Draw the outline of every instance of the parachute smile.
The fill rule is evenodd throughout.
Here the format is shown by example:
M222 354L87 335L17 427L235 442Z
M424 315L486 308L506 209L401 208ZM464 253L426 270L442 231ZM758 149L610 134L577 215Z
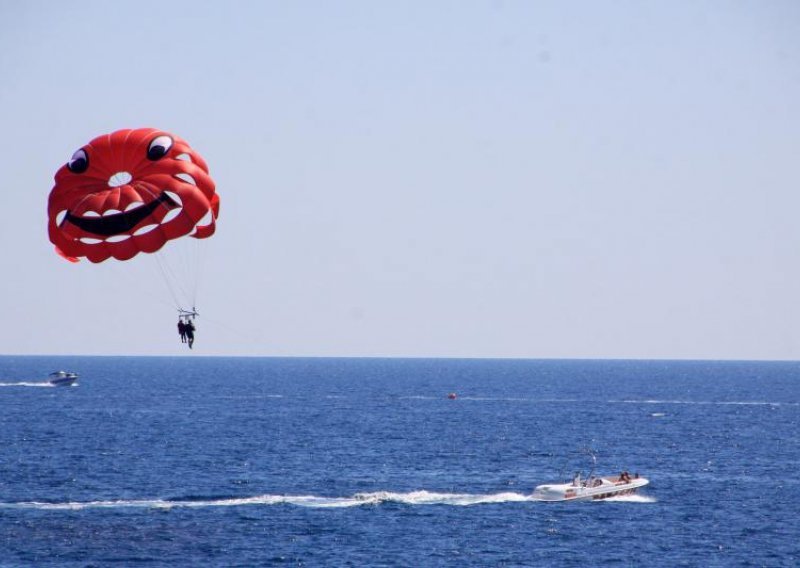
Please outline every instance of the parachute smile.
M80 216L74 215L68 210L63 214L63 218L58 224L63 227L67 222L74 225L87 233L104 237L111 242L117 242L117 237L123 240L128 237L137 225L150 216L161 206L167 208L169 212L162 222L167 222L179 214L182 203L174 192L163 192L158 198L147 204L137 202L130 205L123 211L113 209L105 212L101 215L95 212L87 212ZM88 244L94 244L90 241L102 242L102 240L85 237L79 240ZM146 227L141 227L135 234L139 234ZM153 225L151 230L159 225Z
M90 237L82 237L78 239L81 243L89 245L95 245L103 243L118 243L123 242L129 239L133 236L138 236L146 234L156 229L160 226L167 223L178 216L182 211L182 207L170 210L161 223L155 223L146 225L138 229L132 234L118 234L110 236L104 240ZM208 211L205 216L194 226L191 235L196 237L198 228L206 226L213 221L213 215Z

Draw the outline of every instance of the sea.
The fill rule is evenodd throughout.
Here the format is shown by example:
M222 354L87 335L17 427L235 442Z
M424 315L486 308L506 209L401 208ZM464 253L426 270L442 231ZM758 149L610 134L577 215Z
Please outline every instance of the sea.
M1 357L0 362L0 566L558 566L799 566L800 557L800 363L696 361L142 357ZM591 467L590 450L596 457L598 474L638 473L651 481L638 495L603 501L546 504L530 499L535 485L564 480ZM45 385L47 373L62 369L81 374L71 388Z

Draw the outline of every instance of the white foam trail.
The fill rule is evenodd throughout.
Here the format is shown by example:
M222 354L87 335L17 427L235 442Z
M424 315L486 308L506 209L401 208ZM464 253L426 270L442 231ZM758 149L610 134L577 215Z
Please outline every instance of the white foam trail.
M509 492L494 494L450 494L430 492L422 490L408 493L378 492L357 494L353 497L362 503L379 504L385 502L393 502L410 505L438 505L465 506L492 503L499 503L532 501L532 496Z
M221 507L257 505L268 506L286 504L314 508L339 508L354 507L392 502L410 505L446 505L463 506L490 503L519 502L532 500L530 496L513 493L505 493L481 495L431 493L424 490L406 493L380 492L357 494L351 497L336 498L309 496L297 496L265 495L243 498L231 498L200 500L168 500L156 499L134 500L102 500L96 501L52 503L34 501L13 503L0 503L0 509L72 510L122 508L156 508L160 509Z
M701 401L679 400L643 399L627 399L603 400L556 398L527 398L505 397L501 398L469 396L459 396L458 400L478 402L500 402L523 403L559 403L564 404L587 403L612 404L654 404L677 405L703 405L738 406L800 406L800 402L745 401ZM439 397L415 395L398 397L402 400L437 400L446 399L445 394Z
M238 396L227 395L219 396L219 399L224 400L249 400L247 401L266 399L280 399L285 398L285 395L277 394L267 394L263 395L256 395Z
M612 403L652 404L688 405L700 405L741 406L800 406L800 402L780 402L758 401L697 401L675 400L664 400L646 399L644 400L612 400L607 402Z
M403 396L397 397L401 400L439 400L445 398L445 395L438 397L418 395L410 395L408 396Z
M641 503L655 503L658 501L654 497L638 494L607 498L605 501L618 502Z
M4 382L0 383L0 387L14 387L18 386L29 387L44 387L48 388L57 386L48 382L30 382L22 381L20 382Z
M309 495L288 496L267 494L250 497L184 500L145 499L139 500L103 500L79 502L0 502L0 509L23 509L59 511L77 511L91 509L121 509L128 508L151 509L198 508L289 505L312 508L343 508L381 505L385 503L396 503L412 506L429 506L433 505L454 506L472 506L476 505L529 502L536 502L531 495L508 492L492 494L441 493L421 490L403 493L384 491L365 493L358 493L350 497L321 497ZM643 495L631 495L612 498L606 501L613 501L635 503L655 503L657 499Z

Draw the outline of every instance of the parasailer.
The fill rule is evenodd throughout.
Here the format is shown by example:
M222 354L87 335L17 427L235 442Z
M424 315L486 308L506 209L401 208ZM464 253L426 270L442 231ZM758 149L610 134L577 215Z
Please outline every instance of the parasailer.
M75 152L67 163L55 173L55 182L48 199L48 234L58 253L73 263L84 257L95 264L112 258L125 262L141 253L156 253L171 241L189 237L204 239L214 234L220 203L205 160L182 139L170 133L152 128L120 130L95 138ZM197 315L193 306L190 312L182 307L195 304L179 302L173 293L180 314ZM166 281L173 271L161 268Z
M185 324L185 330L187 341L188 346L191 350L193 348L194 340L194 334L196 330L192 320L188 319Z
M183 319L179 317L177 324L178 333L181 339L181 343L186 343L186 325L183 320Z

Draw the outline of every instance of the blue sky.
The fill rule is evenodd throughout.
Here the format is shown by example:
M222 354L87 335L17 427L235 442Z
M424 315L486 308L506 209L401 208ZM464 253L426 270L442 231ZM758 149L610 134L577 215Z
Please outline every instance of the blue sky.
M0 2L0 155L4 156L3 198L0 352L10 354L184 354L176 338L174 306L151 257L129 262L69 265L54 254L46 234L46 201L55 171L90 138L122 128L154 126L183 136L208 162L222 202L217 235L203 242L204 271L199 283L198 355L800 359L798 137L800 130L800 5L795 2L237 2Z

